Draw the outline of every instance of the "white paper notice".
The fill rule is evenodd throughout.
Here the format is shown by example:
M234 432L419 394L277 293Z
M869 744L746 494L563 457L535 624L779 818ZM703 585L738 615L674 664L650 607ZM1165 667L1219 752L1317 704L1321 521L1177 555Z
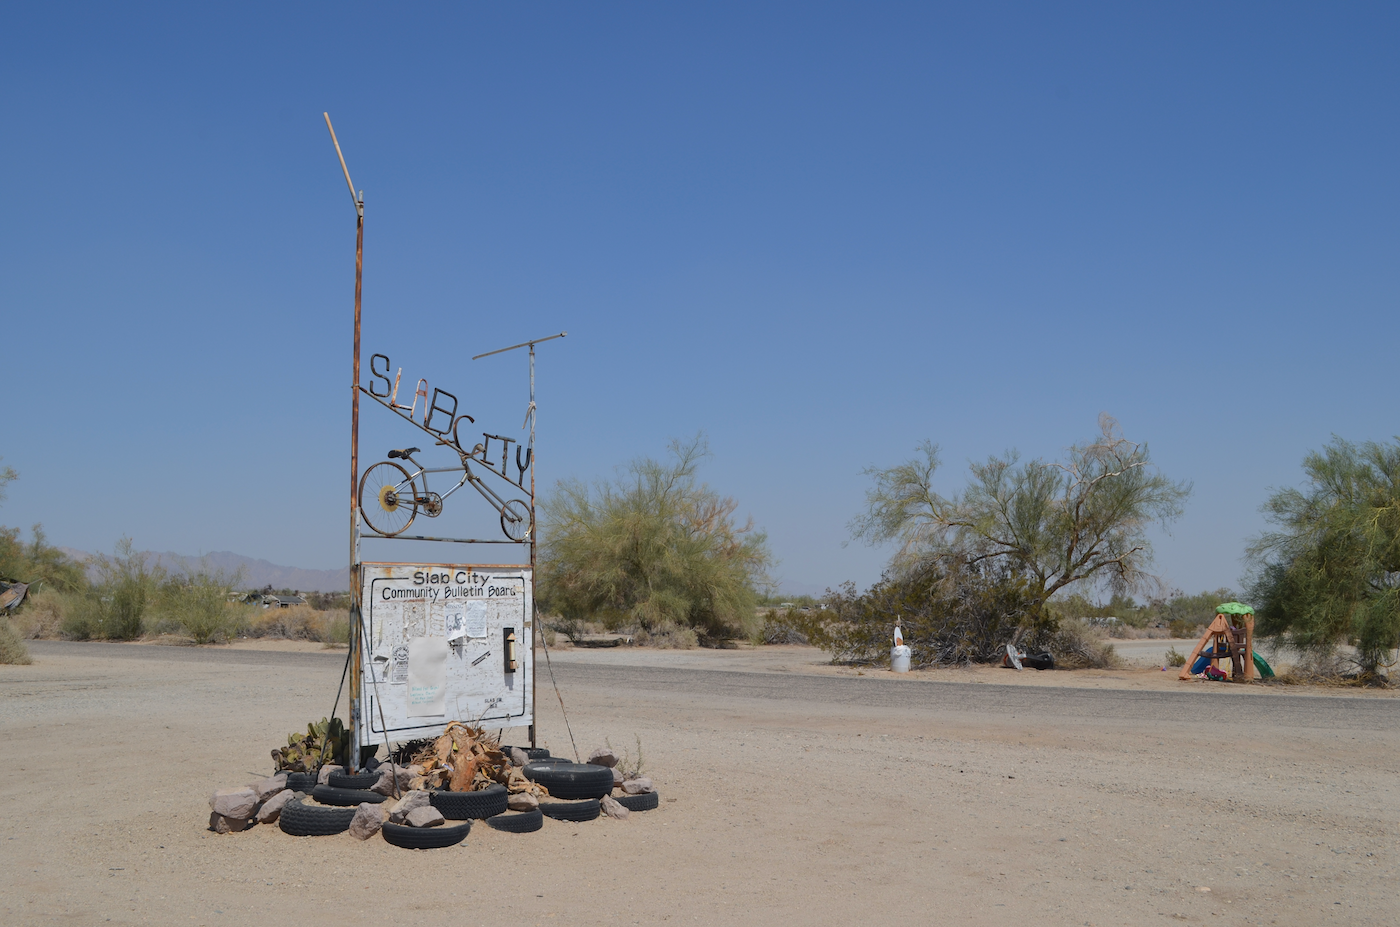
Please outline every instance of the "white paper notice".
M467 635L464 612L458 611L448 611L445 616L446 639L450 642L455 641Z
M440 637L415 637L410 640L409 646L407 680L407 713L408 717L445 716L445 690L447 658L449 651L448 640Z
M481 601L472 601L467 603L465 621L465 635L472 638L485 638L487 634L486 626L487 616L486 603Z

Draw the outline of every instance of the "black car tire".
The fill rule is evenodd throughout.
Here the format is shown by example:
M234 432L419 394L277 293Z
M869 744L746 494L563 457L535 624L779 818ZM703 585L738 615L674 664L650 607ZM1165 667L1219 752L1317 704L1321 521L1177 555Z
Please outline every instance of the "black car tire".
M592 821L599 817L601 810L599 799L588 799L579 801L565 802L541 802L539 806L540 813L547 817L563 821L579 822Z
M609 794L613 790L614 780L612 768L594 765L570 763L556 764L532 764L525 765L523 772L527 778L542 785L548 790L550 797L566 800L597 799Z
M656 809L659 805L659 795L655 792L649 792L632 795L625 794L614 796L614 800L630 811L644 811Z
M507 809L508 793L506 787L495 782L484 790L468 792L434 791L430 793L430 802L445 818L453 820L484 819L505 813Z
M382 826L381 831L386 842L399 847L414 849L426 849L448 847L462 842L471 828L471 820L452 826L439 826L419 828L385 822Z
M380 776L379 772L354 774L338 773L332 772L328 778L328 785L337 788L346 789L367 790L379 781Z
M543 816L539 810L502 814L486 819L487 825L498 831L513 833L526 833L540 830L543 825Z
M344 806L357 806L363 802L382 803L387 797L381 794L365 790L333 787L334 786L316 786L311 793L311 797L317 802L325 805Z
M348 828L356 812L355 808L333 808L304 805L304 795L297 795L283 806L278 819L280 828L286 833L295 836L323 836L344 833Z

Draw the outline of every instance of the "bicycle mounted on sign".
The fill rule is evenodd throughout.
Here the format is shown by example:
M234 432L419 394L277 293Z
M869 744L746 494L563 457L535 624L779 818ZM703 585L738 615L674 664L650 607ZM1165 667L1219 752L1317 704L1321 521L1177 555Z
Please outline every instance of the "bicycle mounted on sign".
M470 452L461 447L456 431L462 419L475 423L471 415L456 415L457 398L443 389L434 389L430 403L423 380L410 408L397 404L397 377L391 392L379 393L373 386L359 389L436 439L436 443L453 449L459 456L458 466L426 468L411 457L422 450L416 447L390 450L387 459L365 469L358 486L357 501L362 519L374 532L387 538L399 535L411 525L420 510L430 518L441 514L445 499L469 483L500 515L501 528L510 542L528 542L533 531L532 508L521 499L505 500L472 471L472 461L513 486L523 487L524 476L532 464L533 448L516 447L515 462L520 474L519 483L506 476L509 446L515 439L483 433L484 442L476 444ZM428 473L462 473L460 480L441 495L428 489ZM491 439L502 442L501 468L498 472L486 458ZM387 383L388 358L378 354L372 356L371 371ZM417 397L425 399L424 422L416 421ZM441 430L432 426L437 412L447 417ZM374 359L384 359L386 370L383 374L374 368ZM439 406L439 398L451 399L451 407ZM395 460L405 460L415 469L411 472Z

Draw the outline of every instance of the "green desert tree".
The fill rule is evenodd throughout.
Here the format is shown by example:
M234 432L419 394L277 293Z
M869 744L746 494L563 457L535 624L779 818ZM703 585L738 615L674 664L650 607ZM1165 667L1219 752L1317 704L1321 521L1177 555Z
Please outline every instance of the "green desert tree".
M874 544L897 543L891 567L897 573L913 572L933 558L955 556L969 566L988 565L999 575L1019 577L1029 585L1033 602L1033 623L1054 623L1043 604L1060 590L1103 585L1118 593L1154 587L1157 579L1149 572L1153 554L1146 530L1153 522L1165 525L1179 517L1192 487L1163 476L1151 462L1147 445L1125 440L1112 417L1101 415L1099 438L1070 447L1063 462L1022 461L1014 451L971 464L968 486L949 498L935 491L932 480L940 464L937 445L925 441L920 457L887 469L867 468L875 484L867 493L868 510L851 524L855 536Z
M1320 452L1309 453L1302 464L1307 478L1303 487L1276 490L1262 508L1275 529L1262 534L1249 548L1253 570L1249 594L1257 611L1258 633L1306 653L1329 656L1339 644L1354 643L1362 675L1373 677L1400 643L1400 444L1370 442L1358 445L1336 438Z
M703 435L688 442L672 441L670 460L637 459L617 479L590 484L575 480L560 481L546 504L539 576L542 607L567 619L600 620L610 627L634 625L653 635L689 628L702 637L725 638L755 631L758 588L766 583L771 558L765 534L735 523L736 502L699 481L696 468L709 451Z

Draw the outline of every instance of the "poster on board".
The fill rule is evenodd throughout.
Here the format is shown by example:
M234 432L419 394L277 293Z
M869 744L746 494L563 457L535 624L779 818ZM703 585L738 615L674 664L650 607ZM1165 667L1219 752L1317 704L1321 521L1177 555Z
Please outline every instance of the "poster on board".
M359 698L361 708L360 745L438 736L448 722L456 720L495 728L525 726L533 723L532 575L529 566L362 563L362 610L365 627Z

